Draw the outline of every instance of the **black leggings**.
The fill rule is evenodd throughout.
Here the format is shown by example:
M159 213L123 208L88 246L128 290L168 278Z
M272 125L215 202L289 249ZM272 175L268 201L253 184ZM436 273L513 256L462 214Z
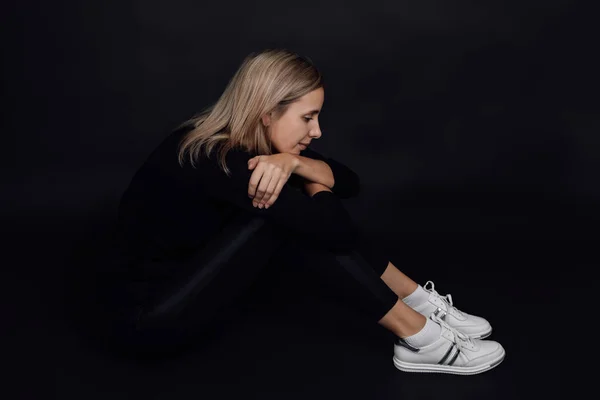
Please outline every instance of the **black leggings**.
M130 350L146 352L165 352L198 340L200 334L210 329L220 314L227 312L242 296L266 267L273 268L300 268L318 283L325 283L328 296L357 298L358 309L375 322L381 319L397 302L398 297L380 278L390 261L364 233L358 247L348 252L334 252L312 245L306 240L287 234L277 227L261 218L242 212L234 217L227 226L199 251L183 263L147 262L139 266L144 272L177 270L177 274L166 283L155 284L141 281L135 291L130 286L110 290L111 335Z

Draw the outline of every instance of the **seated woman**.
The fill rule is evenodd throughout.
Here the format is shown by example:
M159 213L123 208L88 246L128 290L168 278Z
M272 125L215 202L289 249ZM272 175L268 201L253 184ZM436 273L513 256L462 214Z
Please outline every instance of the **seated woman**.
M453 306L450 296L440 296L429 281L424 288L399 271L356 226L340 199L359 195L359 178L351 169L310 149L311 141L322 137L318 118L324 103L323 78L310 60L287 50L269 50L247 56L216 103L172 132L152 153L136 173L119 203L118 242L126 261L121 264L112 298L116 331L128 346L136 346L144 351L173 348L199 340L198 334L208 329L218 316L234 304L276 254L292 259L300 254L327 267L323 273L331 278L354 282L350 295L363 297L360 310L396 335L393 363L402 371L474 374L491 369L503 360L505 351L497 342L481 339L491 334L491 326L486 320L460 311Z

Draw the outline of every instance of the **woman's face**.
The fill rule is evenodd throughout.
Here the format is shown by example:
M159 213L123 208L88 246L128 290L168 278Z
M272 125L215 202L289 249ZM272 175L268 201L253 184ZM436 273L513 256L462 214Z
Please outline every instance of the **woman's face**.
M297 154L306 149L313 139L317 139L321 137L321 133L318 120L318 116L324 101L324 88L319 88L308 93L289 105L285 113L276 119L269 114L263 116L262 121L267 128L274 148L280 153L288 153Z

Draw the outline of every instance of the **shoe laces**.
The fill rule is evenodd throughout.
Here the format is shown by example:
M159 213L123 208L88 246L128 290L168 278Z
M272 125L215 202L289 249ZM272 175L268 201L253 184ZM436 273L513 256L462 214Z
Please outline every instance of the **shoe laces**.
M471 347L472 348L474 344L471 338L467 335L450 326L444 321L440 318L434 314L431 314L430 318L435 322L439 324L444 328L448 330L453 333L454 337L454 341L459 349L460 350Z
M461 311L456 308L453 304L453 302L451 294L447 294L444 296L440 295L435 289L435 284L431 281L427 281L423 288L433 294L447 305L449 309L452 308L459 314L459 316L463 317L463 315Z

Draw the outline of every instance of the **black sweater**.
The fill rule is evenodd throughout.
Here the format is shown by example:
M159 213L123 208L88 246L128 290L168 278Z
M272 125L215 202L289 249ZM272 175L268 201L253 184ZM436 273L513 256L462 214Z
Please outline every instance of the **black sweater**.
M118 213L118 237L127 254L136 258L159 260L177 260L182 259L201 248L208 238L218 231L234 213L244 210L266 219L320 246L334 250L353 249L357 236L356 227L339 199L358 195L360 188L359 179L356 173L344 165L330 158L325 157L310 149L304 150L300 155L325 161L333 171L335 182L332 192L322 191L310 197L302 189L302 177L293 174L281 190L279 198L269 209L254 208L248 194L248 184L253 171L248 169L247 162L254 155L237 149L229 151L225 160L231 172L230 178L218 166L216 150L207 158L203 155L194 168L187 158L183 167L179 164L177 156L179 143L188 129L179 129L170 134L151 154L135 174L120 201Z

